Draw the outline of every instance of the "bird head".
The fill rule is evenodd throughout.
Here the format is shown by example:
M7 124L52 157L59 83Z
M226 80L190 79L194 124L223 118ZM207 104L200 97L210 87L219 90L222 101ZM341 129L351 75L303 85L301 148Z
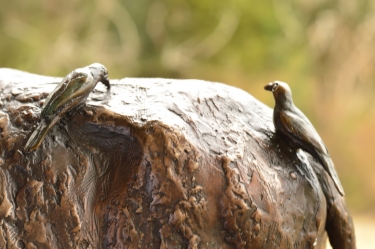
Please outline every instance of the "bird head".
M86 67L90 68L89 69L94 80L94 82L101 82L105 85L106 85L109 90L110 88L110 84L108 76L108 72L107 70L102 64L98 63L94 63Z
M292 103L292 93L290 88L287 83L279 81L274 81L264 86L264 89L272 92L274 96L276 102L285 103Z

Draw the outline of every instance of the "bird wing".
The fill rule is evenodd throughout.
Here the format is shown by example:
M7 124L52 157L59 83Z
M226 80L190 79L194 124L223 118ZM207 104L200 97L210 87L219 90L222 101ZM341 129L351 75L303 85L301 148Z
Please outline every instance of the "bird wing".
M284 129L298 139L304 142L312 144L317 152L317 154L321 159L322 165L331 177L337 189L342 196L344 196L344 191L334 167L333 163L325 146L322 140L308 119L304 115L304 114L297 109L297 112L287 111L280 112L280 120L282 124Z
M54 90L49 95L46 100L41 113L41 118L43 118L47 115L48 115L51 109L51 107L53 108L55 101L56 103L56 98L58 98L66 89L68 85L69 81L69 74L68 76L64 78Z
M51 114L58 109L58 108L74 98L80 95L85 92L86 88L79 90L83 84L83 80L82 83L77 83L77 79L72 78L72 79L68 78L69 76L67 78L63 80L49 96L47 99L42 111L41 116L43 118Z
M320 152L325 154L329 154L322 140L310 122L304 115L302 112L298 113L295 113L291 111L281 111L280 114L280 120L285 129L291 134L301 140L310 143Z

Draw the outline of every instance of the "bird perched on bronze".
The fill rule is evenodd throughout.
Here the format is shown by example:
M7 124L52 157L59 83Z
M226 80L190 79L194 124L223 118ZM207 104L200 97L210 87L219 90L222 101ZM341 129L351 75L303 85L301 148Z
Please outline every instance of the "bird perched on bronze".
M329 154L322 140L313 126L304 114L293 104L292 93L287 83L276 81L266 85L264 89L272 92L275 100L275 104L273 118L274 125L277 133L287 140L291 146L297 149L302 149L310 154L321 163L332 179L339 193L344 197L344 191L340 182Z
M106 85L108 89L110 89L110 85L107 68L97 62L86 67L76 69L66 76L62 81L48 96L43 107L41 114L41 119L40 123L33 133L32 133L25 146L25 151L29 152L37 149L50 129L68 112L84 104L90 92L94 89L98 82L101 82Z

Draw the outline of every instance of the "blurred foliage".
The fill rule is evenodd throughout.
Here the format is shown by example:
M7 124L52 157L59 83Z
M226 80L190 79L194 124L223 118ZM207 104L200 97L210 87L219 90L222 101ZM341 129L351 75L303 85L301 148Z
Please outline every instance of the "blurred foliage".
M330 151L347 194L348 205L355 212L373 212L375 203L375 154L372 150L375 139L374 76L375 49L375 0L320 0L314 1L292 0L287 1L269 0L262 1L242 0L223 1L205 0L157 0L117 1L113 0L99 1L35 1L16 0L0 2L0 67L9 67L45 75L64 76L73 69L95 62L103 63L109 70L111 78L134 77L154 77L195 78L222 82L242 88L273 107L273 97L262 89L264 84L276 79L288 82L293 90L296 104L310 117Z

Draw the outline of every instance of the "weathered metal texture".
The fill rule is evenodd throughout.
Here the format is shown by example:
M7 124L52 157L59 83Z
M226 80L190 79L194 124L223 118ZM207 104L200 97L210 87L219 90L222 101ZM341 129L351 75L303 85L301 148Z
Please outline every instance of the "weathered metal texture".
M325 248L326 228L335 248L355 248L354 231L343 197L335 193L328 193L327 189L334 189L333 183L323 169L307 154L294 152L282 141L275 136L272 121L272 110L241 90L222 84L197 80L133 79L112 80L110 93L101 85L88 98L87 105L75 112L69 114L53 127L37 150L27 154L23 149L26 141L38 123L42 104L45 98L61 79L35 75L8 69L0 69L1 110L0 115L0 248Z

